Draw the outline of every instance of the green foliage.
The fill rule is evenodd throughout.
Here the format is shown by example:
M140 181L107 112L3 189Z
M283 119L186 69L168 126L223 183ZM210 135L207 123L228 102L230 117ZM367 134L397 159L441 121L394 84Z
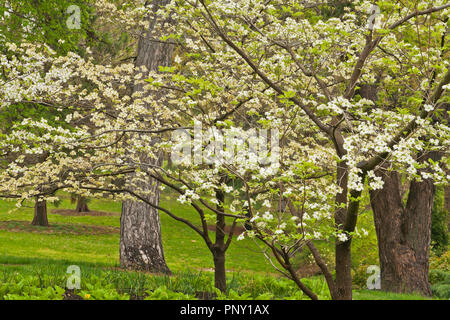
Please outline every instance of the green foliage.
M213 287L213 274L196 272L185 270L170 277L164 276L154 276L142 273L101 269L94 266L82 265L81 288L72 292L87 300L125 300L133 298L138 298L148 300L195 300L198 293L203 292L209 293L211 298L222 300L233 300L308 299L289 279L277 279L273 277L253 275L233 275L233 286L226 293L222 293ZM0 291L0 300L5 299L11 300L24 299L39 300L44 299L61 300L65 291L65 285L69 275L64 273L66 265L60 265L56 267L38 268L26 268L14 266L8 267L2 267ZM304 279L305 284L318 292L321 299L329 299L325 282L320 278ZM202 279L198 282L196 278Z
M101 278L98 276L91 275L88 279L83 279L82 283L85 289L80 291L80 296L86 299L101 300L129 300L130 297L128 293L119 293L116 287L111 283L105 281L105 278Z
M434 285L440 283L450 283L450 272L438 269L432 269L429 274L429 278L430 284Z
M444 203L445 201L444 188L441 186L436 188L436 191L433 205L432 216L431 238L432 242L432 249L436 255L440 256L447 250L448 246L448 241L447 218L447 211L445 210Z
M8 280L3 279L0 286L0 299L7 300L60 300L65 290L59 286L46 286L44 283L48 282L49 277L44 275L34 276L29 275L13 274Z
M57 52L63 54L72 51L81 53L80 41L87 39L87 35L92 27L91 21L91 17L93 13L90 0L48 0L32 1L10 0L0 0L0 33L6 42L10 42L19 43L24 40L32 42L44 42ZM70 15L66 10L73 5L80 7L81 23L81 29L69 29L66 22Z
M375 265L379 265L378 248L378 242L374 224L372 211L365 211L358 216L358 222L357 231L365 230L367 233L367 235L362 235L354 238L352 242L352 269L355 270L362 266Z
M149 295L144 299L147 300L195 300L195 297L181 292L176 292L169 290L164 286L162 286L153 291L149 290L145 292Z
M439 283L435 285L434 285L431 287L433 295L443 299L450 299L450 283Z
M211 275L194 273L187 271L175 274L171 278L175 279L168 286L164 285L154 286L165 278L136 272L106 270L93 267L83 266L81 288L72 292L86 300L123 300L134 299L157 300L197 300L196 293L205 287L198 287L193 291L198 284L192 283L189 290L186 283L193 281L196 275L212 281ZM2 267L2 272L0 278L0 300L61 300L66 291L65 286L68 275L59 272L54 268L48 268L43 272L32 273L23 269L18 273L13 266L8 268ZM223 294L216 289L211 289L212 298L219 300L269 300L273 299L296 300L309 299L287 279L261 276L238 275L235 279L239 285ZM354 297L361 300L374 299L378 300L385 299L424 299L424 297L412 295L405 295L374 291L363 290L354 292ZM306 285L318 293L320 299L330 299L324 279L319 276L302 280ZM448 298L448 290L450 286L449 282L441 282L433 286L433 293L440 298ZM142 288L137 291L129 291L132 286L142 281ZM185 283L185 289L193 293L183 291L176 287L177 283Z
M440 256L438 256L432 252L430 256L429 264L430 266L430 270L437 269L443 270L447 272L450 272L450 251L446 251Z
M199 270L209 267L210 257L208 252L199 250L191 241L197 237L181 225L162 215L163 238L169 266L174 272L173 276L153 276L138 272L127 272L116 269L118 261L117 250L118 235L91 235L87 236L0 231L0 299L62 299L61 288L65 287L68 276L65 272L67 267L72 264L79 265L82 271L81 289L74 292L86 299L194 299L199 292L207 293L220 299L280 299L291 300L308 299L291 280L269 273L272 269L258 254L250 241L245 240L238 242L230 248L227 266L231 272L227 273L228 292L219 294L215 289L213 273ZM50 214L49 219L51 224L77 225L82 224L115 227L119 227L119 216L63 216ZM11 215L7 212L15 206L10 202L0 201L0 221L11 220L31 221L33 208L22 208ZM318 294L320 299L329 299L329 292L323 277L302 278L304 283ZM355 299L418 299L422 297L391 296L387 293L365 291L355 291ZM92 210L115 212L120 212L120 203L103 199L92 199L90 206ZM173 195L162 193L162 201L183 217L189 217L194 214L190 209L169 199ZM432 256L431 268L439 267L445 271L448 266L448 255L444 254L440 257ZM355 287L364 288L367 277L365 266L361 266L361 273L354 273L354 282L362 284ZM355 238L357 261L364 261L364 251L359 247L366 238ZM74 208L70 201L70 194L62 194L60 208ZM321 252L332 250L333 244L323 241L314 242ZM308 250L304 250L296 262L301 264L310 259ZM436 272L439 276L430 275L434 285L443 281L442 273ZM360 222L365 225L366 215L361 215ZM252 263L242 264L242 260L251 260ZM190 262L189 269L186 269L185 260ZM327 262L332 261L332 255L327 256ZM442 287L437 291L432 291L441 294ZM376 253L376 245L371 249ZM54 205L49 204L50 211Z
M345 14L345 8L348 8L353 9L354 4L350 1L334 0L329 2L329 5L324 6L320 7L321 13L325 19L336 17L339 17ZM313 17L316 16L317 15L313 15Z
M309 277L311 278L306 278L302 279L303 283L315 293L316 293L319 298L319 299L323 299L327 300L331 299L331 298L328 287L324 278L322 277Z
M46 119L50 126L59 126L68 130L68 124L64 120L69 111L56 112L49 107L36 103L28 104L20 103L18 104L14 104L3 108L0 114L0 126L2 129L2 133L9 133L13 124L17 124L21 129L23 129L34 133L38 129L23 125L18 125L24 119L30 119L38 121L43 118Z
M360 290L353 293L353 299L356 300L429 300L430 298L418 295L410 294L402 294L387 292L376 290Z
M42 43L54 50L59 55L64 55L70 52L74 52L84 57L89 47L95 51L101 53L102 59L97 56L95 60L107 59L115 55L121 50L125 50L129 54L135 47L130 45L130 35L122 31L112 30L116 27L102 28L96 23L98 17L94 9L93 0L45 0L33 1L11 0L0 0L0 52L5 52L5 43L14 43L18 45L25 41L32 43ZM56 111L54 107L36 103L22 103L11 105L2 109L0 116L0 134L8 133L13 125L21 122L21 120L27 118L35 120L45 119L52 126L67 128L68 126L65 120L67 114L73 111L68 108L63 111ZM75 13L67 9L72 6L77 6L81 17L80 28L70 29L67 24L68 19ZM28 127L19 127L28 131L34 131Z
M429 276L429 280L432 285L431 287L433 295L439 298L444 299L450 299L450 272L444 270L436 269L435 270L431 270Z
M366 289L367 285L367 280L370 275L367 272L369 265L361 265L352 269L352 281L354 288L362 289Z

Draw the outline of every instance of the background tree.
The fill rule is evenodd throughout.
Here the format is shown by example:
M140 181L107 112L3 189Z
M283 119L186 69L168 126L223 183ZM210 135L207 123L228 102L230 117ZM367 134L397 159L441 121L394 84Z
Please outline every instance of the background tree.
M77 196L76 201L76 207L75 211L79 213L82 212L88 212L90 211L88 205L88 199L87 199L83 196Z
M160 196L159 185L159 181L150 178L147 180L137 182L140 188L149 190L150 194L146 200L154 205L152 206L139 200L125 200L122 205L121 224L120 257L120 263L122 267L129 269L136 269L159 273L171 273L165 261L161 237L161 229L158 209ZM157 0L153 1L147 1L146 4L151 5L154 15L148 18L149 22L148 28L139 40L135 64L138 68L144 66L146 70L154 71L158 71L160 67L165 67L170 66L173 53L173 47L169 44L159 43L153 40L158 35L155 31L168 21L158 18L155 12L167 4L168 0ZM163 160L161 152L153 159L142 153L139 157L140 162L152 165L161 165ZM143 85L138 85L132 90L146 94L151 94L160 95L165 93L156 91L144 93ZM144 107L151 108L149 105Z

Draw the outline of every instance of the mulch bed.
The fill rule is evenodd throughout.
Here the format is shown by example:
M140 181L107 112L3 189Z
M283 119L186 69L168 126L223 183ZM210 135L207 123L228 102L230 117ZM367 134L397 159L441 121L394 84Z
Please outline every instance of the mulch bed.
M233 234L234 235L239 235L245 231L245 230L246 229L241 226L236 226L234 231ZM216 231L216 226L214 225L208 225L208 230L212 231ZM228 226L228 224L225 228L225 234L229 234L229 233L231 230L231 226Z
M0 221L0 230L5 230L11 232L24 232L46 234L61 234L84 235L116 234L121 232L118 227L106 226L83 225L79 224L51 224L47 227L30 225L32 224L27 221L21 221L12 220L8 221Z
M49 213L53 214L57 214L67 216L120 216L120 213L110 212L98 211L78 212L74 210L70 209L54 209Z
M63 300L85 300L82 297L74 293L74 290L66 289L65 293L63 295Z
M301 265L297 270L297 274L298 274L300 278L305 278L322 274L321 270L317 265L313 264L304 264L306 265Z
M54 209L49 213L53 214L57 214L67 216L120 216L120 213L110 212L98 211L78 212L74 210L70 209ZM239 235L245 231L245 230L246 229L241 226L236 226L233 235ZM216 231L216 229L215 225L208 225L208 230L212 231ZM231 230L231 226L226 225L225 229L225 233L228 234Z

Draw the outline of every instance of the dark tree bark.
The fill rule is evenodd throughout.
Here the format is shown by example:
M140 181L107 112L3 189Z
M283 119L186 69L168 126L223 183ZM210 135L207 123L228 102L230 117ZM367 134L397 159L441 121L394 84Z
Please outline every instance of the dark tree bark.
M120 243L120 263L121 267L128 269L148 271L149 272L170 274L170 271L166 264L162 245L160 221L158 211L141 201L125 200L122 205ZM157 190L149 199L153 203L159 204L159 194ZM151 188L156 189L158 185L154 184Z
M81 196L79 196L77 200L77 205L75 211L79 213L82 212L88 212L90 211L87 204L87 199L85 197Z
M336 300L352 300L352 288L351 265L351 240L343 242L336 240L335 248L336 280Z
M47 205L46 200L36 198L34 210L34 217L32 221L32 225L39 226L48 226L47 209Z
M352 300L352 289L351 266L351 241L350 239L344 243L336 239L335 248L335 269L336 273L335 290L335 298L338 300ZM339 163L337 169L337 179L338 185L342 188L342 192L336 195L336 205L347 204L347 195L348 191L347 186L348 175L347 168L344 163ZM335 223L338 228L342 229L347 217L347 207L337 208L335 215Z
M134 201L128 200L123 202L121 218L120 259L120 265L124 268L142 270L159 273L171 273L165 261L162 244L160 221L158 210L140 201ZM155 34L157 26L161 25L164 22L157 19L152 19L147 33L140 38L138 46L138 53L136 61L136 66L146 66L148 70L158 71L159 66L166 66L170 65L173 50L172 45L151 41L152 38L159 38ZM147 199L155 205L159 206L159 183L150 178L140 186L143 190L149 190L150 194ZM140 161L144 163L157 165L162 163L162 155L157 159L153 159L142 155ZM146 2L153 5L154 13L160 7L167 4L169 0L155 0ZM133 90L142 91L141 87L137 86Z
M215 287L223 292L227 291L226 290L226 278L225 255L225 228L226 224L225 220L225 216L217 214L216 223L216 237L215 242L211 250L213 255L215 270ZM224 193L218 190L216 193L216 198L219 202L217 210L224 213L223 205L225 198Z
M428 278L428 263L431 235L431 218L434 193L435 189L432 181L428 179L420 182L416 181L411 181L407 202L404 206L400 193L400 178L398 173L394 171L389 172L378 170L377 175L382 177L384 184L383 190L370 191L370 195L378 241L381 276L381 290L403 293L418 293L428 296L432 295Z
M215 283L215 287L221 291L221 292L225 292L226 290L226 270L225 263L226 261L225 256L225 252L222 248L218 247L216 247L212 250L214 250L213 254L214 264L215 270L214 271L215 279L214 277Z

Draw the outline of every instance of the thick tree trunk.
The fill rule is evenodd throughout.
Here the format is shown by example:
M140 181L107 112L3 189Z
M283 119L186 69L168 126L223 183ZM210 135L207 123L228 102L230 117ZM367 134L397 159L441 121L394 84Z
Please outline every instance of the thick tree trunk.
M335 250L335 269L336 273L335 294L335 298L338 300L352 300L352 289L351 266L351 241L350 239L344 243L336 239ZM338 163L337 172L337 180L338 184L342 189L341 193L336 195L336 205L347 204L347 195L348 191L347 186L348 175L347 168L343 163ZM336 209L335 216L335 223L338 228L342 228L345 222L347 213L347 209L345 206Z
M120 243L120 263L121 267L128 269L148 271L149 272L170 274L170 271L166 264L162 244L160 222L158 211L141 201L125 200L122 205ZM157 191L149 200L153 203L159 203L159 194ZM157 188L156 184L151 188Z
M120 259L121 266L125 268L143 270L160 273L171 273L165 261L161 238L161 231L159 215L158 211L145 203L138 201L127 200L123 202L121 220ZM148 70L158 71L159 66L166 66L170 65L173 49L171 45L151 41L152 38L157 38L155 27L163 22L156 19L151 19L149 29L145 36L140 38L138 46L138 53L136 61L136 66L146 66ZM159 184L152 179L150 179L140 186L143 190L147 190L151 191L148 200L155 205L159 205ZM140 161L143 163L156 165L161 163L162 159L162 154L157 160L142 155ZM152 4L154 12L160 7L167 4L169 0L155 0L147 2ZM141 87L137 86L133 90L142 91ZM152 92L152 94L162 94L156 93Z
M32 221L32 225L41 226L48 226L47 209L47 205L46 200L41 200L43 199L36 198L34 210L34 217Z
M81 196L79 196L77 200L77 205L75 211L79 213L82 212L89 212L89 209L87 203L87 199L85 197Z
M382 190L371 191L370 195L378 241L381 276L381 290L403 293L418 293L429 296L432 294L428 280L428 263L431 233L431 216L434 193L434 187L432 181L428 180L411 182L406 206L403 205L400 193L400 177L397 172L380 172L376 174L383 177L384 185Z

